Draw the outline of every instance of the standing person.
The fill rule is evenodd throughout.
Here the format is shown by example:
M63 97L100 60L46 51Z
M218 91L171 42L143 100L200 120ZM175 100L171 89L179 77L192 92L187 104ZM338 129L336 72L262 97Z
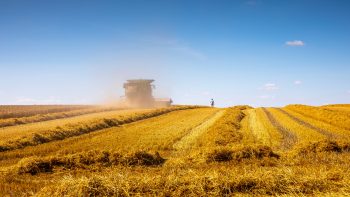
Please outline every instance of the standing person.
M213 99L211 99L210 103L212 108L213 107L214 107L215 104Z

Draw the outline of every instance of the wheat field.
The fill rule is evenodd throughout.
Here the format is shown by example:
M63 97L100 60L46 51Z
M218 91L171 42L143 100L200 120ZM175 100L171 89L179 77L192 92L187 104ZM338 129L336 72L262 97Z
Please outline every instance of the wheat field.
M301 105L289 105L281 108L253 108L249 106L237 106L225 108L213 108L197 106L173 106L168 108L148 109L123 109L112 107L88 106L0 106L0 196L236 196L350 196L350 105L330 105L317 107Z

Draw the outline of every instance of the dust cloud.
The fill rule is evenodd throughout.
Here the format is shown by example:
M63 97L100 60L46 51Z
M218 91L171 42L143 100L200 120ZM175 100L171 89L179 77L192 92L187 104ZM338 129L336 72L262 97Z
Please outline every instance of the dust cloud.
M152 52L142 53L129 53L125 52L115 56L112 58L106 58L100 61L94 68L94 79L96 82L94 89L99 98L98 97L98 102L104 105L110 105L122 107L140 107L138 104L132 103L125 98L125 91L122 85L128 81L126 80L135 79L151 79L155 80L152 84L153 97L156 98L156 104L158 100L164 101L171 98L171 80L168 73L164 59L159 53ZM137 103L147 103L142 106L158 106L150 101L140 101Z

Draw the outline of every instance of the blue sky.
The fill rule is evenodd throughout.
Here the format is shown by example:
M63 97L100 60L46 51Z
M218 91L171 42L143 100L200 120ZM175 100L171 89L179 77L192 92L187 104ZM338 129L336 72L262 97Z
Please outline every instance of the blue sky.
M83 104L98 103L113 100L123 95L122 83L128 78L154 78L156 87L155 95L159 97L170 97L178 104L208 104L212 97L220 107L247 103L254 106L281 106L293 103L320 105L328 103L350 103L350 2L346 0L295 0L291 1L269 0L234 0L226 1L200 0L196 1L166 0L157 1L145 0L110 1L78 0L0 0L0 104Z

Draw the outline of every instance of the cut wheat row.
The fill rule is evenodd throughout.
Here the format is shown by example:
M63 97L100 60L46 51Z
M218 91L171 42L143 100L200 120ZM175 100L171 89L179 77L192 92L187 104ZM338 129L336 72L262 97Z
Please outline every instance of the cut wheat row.
M78 110L89 109L98 108L97 106L83 105L0 105L0 119L19 118L31 116L41 115L46 114L53 113L66 112L74 110Z
M4 141L0 144L0 152L23 148L29 146L34 146L40 144L47 143L53 141L62 140L67 138L97 131L103 129L118 126L125 124L157 116L173 111L194 108L186 106L187 107L176 107L152 110L144 112L137 113L132 113L126 116L121 115L111 118L106 118L102 117L95 119L91 121L86 121L78 123L66 125L59 127L54 128L40 132L35 132L30 135L23 135L13 140L11 134L7 134L10 140Z
M99 107L95 106L97 107L88 107L80 109L72 109L64 111L60 111L56 112L56 111L44 113L41 113L33 115L21 117L8 118L4 119L0 119L0 128L5 127L20 125L38 122L60 119L78 116L86 114L111 111L121 110L121 108L111 107Z

